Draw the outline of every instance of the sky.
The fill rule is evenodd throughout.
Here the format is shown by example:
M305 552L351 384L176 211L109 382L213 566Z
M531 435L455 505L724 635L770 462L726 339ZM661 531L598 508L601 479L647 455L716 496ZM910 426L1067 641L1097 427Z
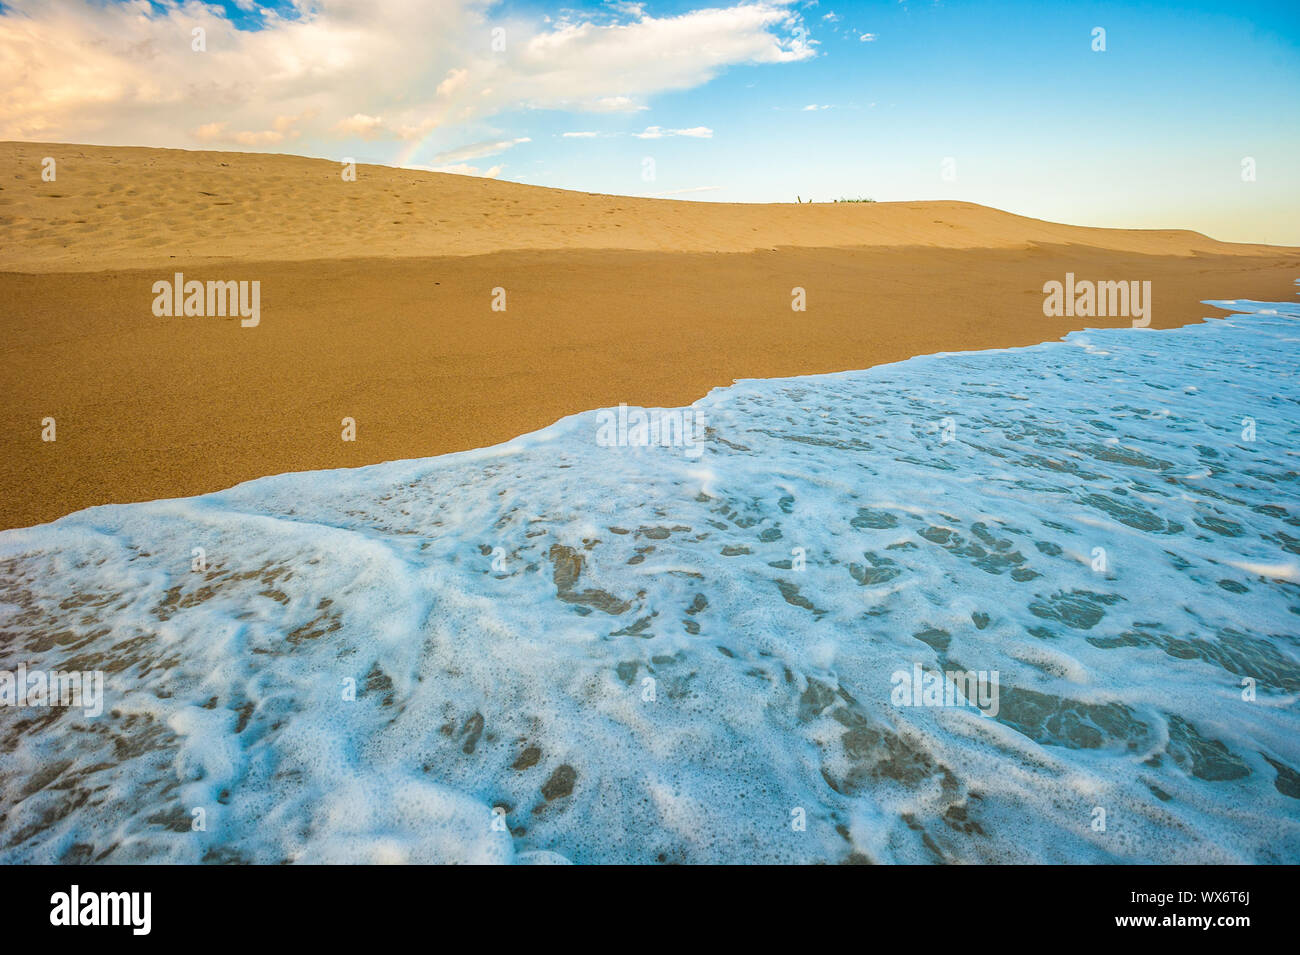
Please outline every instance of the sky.
M1087 225L1194 229L1220 239L1300 245L1300 1L1151 3L750 0L599 2L563 6L529 0L230 0L220 3L95 0L0 0L0 139L275 152L439 170L591 192L728 202L961 199L1044 219Z

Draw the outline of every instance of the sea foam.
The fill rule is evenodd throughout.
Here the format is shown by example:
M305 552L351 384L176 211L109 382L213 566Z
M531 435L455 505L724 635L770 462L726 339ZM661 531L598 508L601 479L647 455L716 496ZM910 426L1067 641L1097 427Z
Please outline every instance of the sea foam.
M1300 441L1300 307L1239 301L1239 315L1173 331L1093 330L1033 348L922 357L861 372L736 383L697 402L710 424L699 455L674 447L601 446L593 411L492 449L357 469L274 476L192 499L92 508L44 526L0 533L0 670L104 671L105 711L0 706L0 861L213 862L1293 862L1300 861ZM997 715L969 706L894 706L890 678L915 667L999 674Z

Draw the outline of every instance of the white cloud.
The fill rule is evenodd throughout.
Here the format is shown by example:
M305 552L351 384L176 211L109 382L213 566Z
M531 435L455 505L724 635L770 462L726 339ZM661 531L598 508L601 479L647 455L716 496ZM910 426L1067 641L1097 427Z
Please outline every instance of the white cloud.
M859 38L861 42L874 42L876 38L876 35L872 33L863 33Z
M465 69L452 69L447 74L445 78L438 86L436 91L439 96L449 96L465 86L468 82L469 72Z
M302 119L313 116L310 112L301 116L277 116L272 124L272 128L258 131L250 130L231 130L227 122L216 122L204 124L195 129L192 134L197 141L204 144L225 144L251 147L275 145L296 139L300 136L300 131L292 128Z
M262 9L262 30L237 30L216 4L101 0L5 0L0 15L0 139L35 139L171 146L235 143L257 149L309 142L323 153L342 140L379 139L416 141L435 130L454 142L460 129L491 134L490 116L520 108L629 113L645 109L647 99L663 92L695 88L731 65L793 63L816 55L789 0L733 0L733 5L655 17L635 4L592 19L560 19L550 23L499 17L493 0L297 0L293 18ZM505 28L506 49L494 53L488 38L493 27ZM191 29L206 30L206 53L191 50Z
M595 138L601 135L597 132L591 131L574 131L570 132L565 132L562 134L562 138Z
M420 138L433 129L436 124L431 121L411 124L395 123L387 123L382 118L359 113L341 120L330 128L329 132L336 137L343 138L353 137L366 140L386 139L411 140Z
M596 112L629 112L647 110L647 106L638 103L626 96L606 96L585 102L583 107L585 111Z
M532 142L528 136L515 139L491 142L480 142L442 152L434 156L432 162L436 164L458 164L469 160L482 158L498 154L519 144Z
M464 164L452 164L450 165L418 165L410 167L429 171L448 173L494 179L499 177L503 169L503 165L495 165L486 170L481 170L477 167Z
M340 120L331 130L341 136L354 136L365 139L374 139L385 129L382 118L358 113L350 117Z
M638 139L656 139L675 136L694 138L712 138L714 130L702 126L684 129L667 129L657 126L649 126L641 133L632 134Z
M809 104L802 108L802 111L818 111L827 110L834 107L831 105L827 105Z

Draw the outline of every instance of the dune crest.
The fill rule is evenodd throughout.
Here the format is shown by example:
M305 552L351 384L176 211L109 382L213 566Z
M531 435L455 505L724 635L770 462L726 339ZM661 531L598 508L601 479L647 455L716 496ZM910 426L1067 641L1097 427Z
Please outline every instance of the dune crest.
M8 238L0 252L0 270L38 272L160 267L179 260L194 264L227 260L297 261L364 257L405 258L532 250L614 249L653 252L747 252L785 247L834 248L897 246L954 249L1076 244L1135 253L1184 256L1199 253L1269 254L1277 248L1224 243L1192 231L1104 229L1057 224L958 201L743 204L632 197L576 192L481 178L358 164L356 181L344 181L340 162L287 155L56 144L0 142L0 167L11 170L0 193L0 219ZM40 165L46 156L56 159L56 181L43 182Z

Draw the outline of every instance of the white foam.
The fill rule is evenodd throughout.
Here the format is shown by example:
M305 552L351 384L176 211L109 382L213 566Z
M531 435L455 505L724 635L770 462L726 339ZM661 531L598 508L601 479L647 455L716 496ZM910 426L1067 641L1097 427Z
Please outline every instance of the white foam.
M957 861L1294 862L1300 859L1300 804L1287 773L1300 769L1296 476L1295 305L1268 305L1277 312L1169 331L1097 330L1033 348L925 357L860 373L738 383L698 401L713 430L700 459L674 448L599 447L593 411L491 449L359 469L274 476L190 500L88 509L46 526L0 534L0 668L107 669L105 715L0 708L0 860L399 862ZM890 674L914 666L1000 672L1000 714L892 705ZM190 571L192 548L206 549L208 570ZM1242 700L1242 677L1255 680L1256 701ZM1255 441L1242 437L1241 418L1256 419Z

